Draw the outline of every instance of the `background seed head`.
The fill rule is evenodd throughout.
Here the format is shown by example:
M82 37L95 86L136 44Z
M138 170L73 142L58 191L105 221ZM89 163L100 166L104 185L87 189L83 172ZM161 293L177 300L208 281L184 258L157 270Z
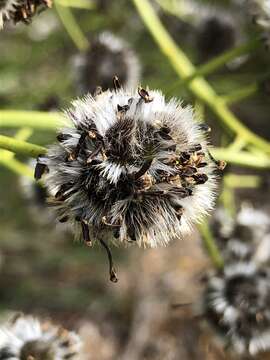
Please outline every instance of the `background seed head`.
M0 359L27 360L31 358L38 360L55 360L74 359L77 357L80 347L80 341L78 336L74 332L70 332L66 330L54 325L49 322L42 322L37 319L30 316L21 316L16 318L11 322L0 327Z
M205 314L207 319L214 327L223 338L224 342L232 347L233 350L240 354L248 354L253 356L261 352L269 350L270 346L270 314L269 310L270 292L270 276L269 269L265 267L257 267L254 262L239 262L226 266L223 273L217 274L209 279L205 294Z

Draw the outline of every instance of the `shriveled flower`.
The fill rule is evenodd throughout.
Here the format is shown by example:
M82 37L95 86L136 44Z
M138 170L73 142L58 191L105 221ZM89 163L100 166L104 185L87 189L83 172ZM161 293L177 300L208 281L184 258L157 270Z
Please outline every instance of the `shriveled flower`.
M209 279L208 285L205 294L205 315L208 321L212 324L222 337L226 345L231 346L233 350L240 354L248 354L253 356L259 353L270 349L270 311L269 307L270 301L270 274L268 268L258 267L252 262L239 262L229 266L226 266L223 273L217 274Z
M215 198L216 182L215 170L218 165L209 154L204 132L201 125L194 120L194 116L191 106L183 107L175 98L167 102L159 91L147 91L141 88L137 91L125 91L115 78L115 90L109 90L93 97L89 95L82 100L73 101L73 108L66 113L74 125L62 130L57 137L59 144L50 147L46 156L39 157L35 173L37 179L46 171L45 183L54 197L51 201L57 208L59 219L72 221L80 225L84 240L89 245L96 240L106 245L104 241L114 239L116 243L136 243L144 247L154 247L167 244L176 237L183 237L191 228L192 224L198 221L211 210Z
M84 95L89 92L92 94L95 92L97 84L104 90L106 90L111 87L111 80L113 76L118 75L126 88L134 88L138 83L140 79L140 70L141 68L139 60L134 50L121 38L107 31L98 35L91 40L91 46L87 51L75 57L74 62L74 70L75 84L77 84L77 90L80 95Z
M3 26L4 22L11 20L15 23L22 21L23 22L28 23L32 17L34 15L47 7L51 7L52 3L52 0L0 0L0 28L4 27Z
M28 360L32 359L39 360L57 360L74 359L77 357L80 347L80 340L77 334L68 331L60 327L54 325L49 322L41 322L36 318L29 316L21 316L16 318L11 322L0 327L0 359L11 360Z

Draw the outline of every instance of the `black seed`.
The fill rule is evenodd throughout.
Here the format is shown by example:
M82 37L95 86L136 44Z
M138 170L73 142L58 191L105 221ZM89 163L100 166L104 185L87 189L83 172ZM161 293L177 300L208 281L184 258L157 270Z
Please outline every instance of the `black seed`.
M59 133L61 134L58 134L56 138L57 138L57 139L60 143L67 140L67 139L71 138L71 135L67 134Z
M153 99L146 90L140 87L138 89L138 93L145 102L148 103L153 101Z
M47 171L48 171L48 168L46 164L42 164L38 162L37 162L34 173L34 178L37 180L41 179L42 175Z
M194 179L197 185L202 184L204 184L208 179L207 175L205 174L195 174L194 176L193 174L193 179Z
M68 216L64 216L58 219L60 220L57 220L61 223L64 223L68 221L69 217Z
M129 109L129 105L125 105L123 106L117 105L117 108L118 112L127 112Z
M207 163L206 162L202 162L198 164L197 167L200 168L207 166Z
M89 228L87 224L83 221L81 221L82 233L84 242L89 246L90 244L91 246L91 241L89 233Z
M194 175L197 171L196 167L189 166L185 166L181 173L182 176L188 177Z
M182 152L180 155L179 159L181 163L185 163L185 162L189 161L191 155L190 154L186 152Z

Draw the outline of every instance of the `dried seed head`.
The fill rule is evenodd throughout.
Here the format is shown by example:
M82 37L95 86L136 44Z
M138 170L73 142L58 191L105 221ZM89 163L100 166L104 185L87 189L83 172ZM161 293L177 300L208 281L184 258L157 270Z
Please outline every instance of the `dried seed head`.
M213 276L209 280L204 299L205 303L205 314L207 319L222 336L225 343L231 346L233 350L240 354L248 354L253 356L259 353L270 349L270 314L269 310L270 292L270 274L268 268L258 268L253 262L241 262L225 267L224 273Z
M94 97L88 96L73 103L73 108L66 113L75 126L62 130L58 137L59 144L50 147L47 156L38 158L37 168L45 167L49 170L44 180L54 198L50 201L56 206L59 217L67 217L74 222L80 223L84 239L88 244L90 240L114 240L118 243L136 242L139 246L152 247L168 244L173 238L185 235L191 228L193 223L199 221L212 208L215 196L216 182L215 170L216 165L209 156L205 135L193 118L193 110L189 107L183 107L174 99L166 103L162 94L157 91L148 91L141 89L131 92L122 90L107 91Z
M92 39L90 49L84 53L77 56L74 62L74 73L75 81L79 95L83 95L89 92L93 95L96 90L96 85L99 84L101 89L106 90L111 87L111 80L114 75L118 74L125 87L132 88L136 86L140 79L140 63L136 54L128 45L125 41L109 32L104 32Z
M0 328L0 358L7 360L27 360L31 359L40 360L55 360L74 359L77 357L80 346L80 341L78 336L74 332L70 332L54 325L48 322L41 322L37 319L30 316L20 316L13 321Z
M32 17L38 12L42 11L47 7L51 7L52 3L52 0L0 0L0 28L4 27L3 26L4 22L11 20L15 23L20 22L29 23Z
M222 208L216 210L211 220L213 232L219 247L222 252L225 259L226 263L245 261L252 259L259 263L263 263L269 260L270 256L270 245L267 244L270 236L270 223L269 216L265 210L255 208L249 204L243 203L239 211L236 216L232 217Z

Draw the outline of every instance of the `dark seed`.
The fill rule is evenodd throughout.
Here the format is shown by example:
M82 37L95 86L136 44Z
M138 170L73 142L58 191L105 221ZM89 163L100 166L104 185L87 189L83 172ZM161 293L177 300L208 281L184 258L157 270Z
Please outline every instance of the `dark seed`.
M153 101L153 99L146 90L140 87L138 89L138 93L145 102L148 103Z
M65 141L71 137L71 135L67 134L59 133L61 134L58 134L56 138L57 138L57 139L60 143Z
M34 178L37 180L41 179L42 175L49 170L48 169L48 168L46 164L42 164L38 162L37 162L34 173Z
M197 185L202 184L204 184L208 179L207 175L205 174L195 174L194 176L193 174L193 179L194 179Z

